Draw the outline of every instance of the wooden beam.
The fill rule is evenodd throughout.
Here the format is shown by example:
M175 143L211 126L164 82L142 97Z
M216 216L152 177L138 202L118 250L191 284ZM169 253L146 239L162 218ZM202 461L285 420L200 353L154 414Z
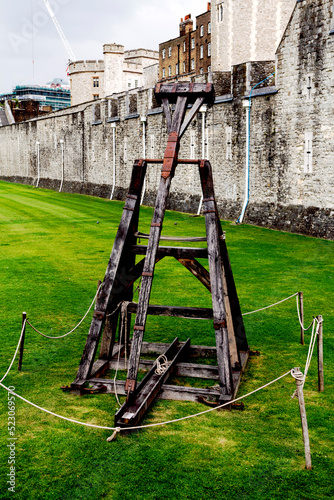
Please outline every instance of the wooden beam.
M208 271L197 261L194 259L182 259L178 258L177 260L193 274L211 293L210 275Z
M182 124L182 126L180 132L180 137L181 139L187 129L192 120L204 102L205 98L203 97L198 97L192 107L188 112L185 119Z
M193 259L196 258L207 258L208 254L206 248L181 247L159 246L157 250L157 258L168 257L175 257L176 259L183 258ZM132 245L130 250L134 253L138 255L146 255L147 251L147 245Z
M183 307L172 306L156 305L148 305L148 315L153 315L173 317L192 319L200 319L204 320L213 319L213 310L209 308ZM138 303L130 303L128 306L128 311L131 313L137 313Z

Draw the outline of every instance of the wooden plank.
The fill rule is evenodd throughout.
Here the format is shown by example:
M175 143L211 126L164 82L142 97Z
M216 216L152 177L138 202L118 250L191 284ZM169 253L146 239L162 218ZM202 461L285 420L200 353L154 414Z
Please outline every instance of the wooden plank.
M177 376L198 378L212 380L219 380L218 375L218 367L213 365L203 365L191 363L176 363L174 375ZM109 362L109 369L114 369L125 370L126 368L124 359L120 359L119 363L117 359L114 359ZM155 360L149 360L141 359L139 365L139 370L143 370L145 371L150 370L155 362Z
M233 389L232 369L231 364L225 307L223 293L222 259L221 261L218 221L218 216L216 210L215 198L213 184L211 167L209 161L202 161L199 168L203 195L203 201L207 234L208 256L210 275L212 299L217 352L217 358L219 374L221 395L232 395Z
M207 258L208 254L206 248L181 247L159 246L157 252L157 257L175 257L176 259L181 258ZM131 251L137 255L146 255L147 249L147 245L132 245Z
M171 362L163 374L156 374L156 366L155 364L139 385L134 399L130 404L125 402L115 416L115 425L123 427L138 425L145 413L159 393L162 386L172 373L178 360L182 358L189 347L190 341L189 339L178 349L178 340L177 337L165 353L166 359ZM125 416L127 413L128 417Z
M227 288L225 272L224 271L224 265L222 265L223 281L223 285L224 301L226 314L227 328L229 340L229 345L232 369L239 369L241 365L240 362L239 354L236 341L233 320L231 310L229 297Z
M26 328L26 320L27 316L26 312L23 312L22 315L22 327L23 331L20 344L19 354L18 371L21 371L22 369L23 357L24 351L24 347Z
M171 132L175 132L179 135L183 120L184 120L185 113L188 100L188 96L180 97L179 95L177 98L175 109L173 114L173 118L171 128Z
M205 99L204 97L198 97L192 107L188 112L182 124L180 132L180 137L181 139L187 129L192 120L195 116L199 109L202 105L204 103Z
M93 364L105 318L106 313L113 287L123 255L125 243L132 221L133 215L136 209L136 206L140 204L140 193L142 188L146 169L146 163L142 161L136 161L133 168L129 192L120 223L113 247L103 283L98 298L85 347L81 360L76 378L72 385L75 387L81 381L87 379L90 373Z
M177 260L193 274L211 293L210 273L209 275L209 273L199 262L194 259L186 259L182 258L182 259L178 258Z
M323 318L320 314L317 318L319 322L319 327L317 341L317 347L318 369L318 388L319 392L323 392L324 390L324 370L323 349Z
M195 102L198 97L204 97L206 103L213 104L214 100L214 89L213 84L181 82L176 84L172 83L161 83L156 85L155 90L155 94L158 104L160 105L163 98L168 98L169 103L175 102L179 96L183 96L187 97L189 103Z
M240 304L237 292L230 261L228 254L226 243L224 239L220 238L220 247L223 267L226 280L227 289L230 305L236 342L239 351L247 351L249 347L247 340L243 318L241 311ZM219 221L219 229L221 232L221 225Z
M172 120L170 107L169 102L167 98L164 98L160 101L162 101L163 108L166 120L167 130L168 135L171 131Z
M148 305L148 315L153 315L174 317L192 319L203 319L201 320L213 319L213 310L209 308L182 307L173 306L154 305ZM137 311L138 304L134 303L130 303L128 306L128 311L131 313L136 313Z
M208 346L190 345L189 350L189 357L193 359L204 358L216 358L216 346ZM166 343L161 343L145 342L145 340L142 344L142 354L150 354L152 353L157 354L163 354L166 349Z

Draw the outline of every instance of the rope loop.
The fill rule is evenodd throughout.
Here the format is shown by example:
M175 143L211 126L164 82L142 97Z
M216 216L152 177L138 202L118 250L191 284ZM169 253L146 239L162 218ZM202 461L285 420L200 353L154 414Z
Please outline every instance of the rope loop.
M161 354L156 360L156 367L157 365L155 372L158 375L163 375L169 367L170 363L167 358L165 354Z

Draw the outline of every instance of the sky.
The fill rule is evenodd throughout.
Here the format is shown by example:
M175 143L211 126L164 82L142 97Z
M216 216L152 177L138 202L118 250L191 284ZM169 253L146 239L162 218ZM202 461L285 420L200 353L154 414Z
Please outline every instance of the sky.
M157 50L160 43L179 36L179 24L181 17L191 13L193 19L207 10L207 0L168 0L164 2L156 0L48 0L77 60L86 59L103 59L103 43L116 43L123 44L126 50L140 48L144 48ZM37 84L42 85L56 78L66 78L68 55L42 0L0 0L0 93L10 92L15 85L26 84Z

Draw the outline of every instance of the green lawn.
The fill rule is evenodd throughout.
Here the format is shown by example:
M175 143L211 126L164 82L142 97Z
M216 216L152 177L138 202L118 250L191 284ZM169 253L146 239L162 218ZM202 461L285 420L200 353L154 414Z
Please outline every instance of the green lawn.
M317 393L317 363L314 355L304 391L310 434L313 470L306 472L298 402L291 398L296 383L290 376L245 400L245 411L216 412L194 419L118 437L114 443L105 442L111 431L91 429L63 421L41 412L16 397L16 493L8 491L9 457L7 421L8 414L7 393L0 387L1 403L1 498L23 500L78 500L143 500L284 499L299 500L334 498L333 473L334 456L333 449L334 434L332 410L333 398L334 322L333 286L334 276L334 242L243 225L236 226L223 222L229 252L243 313L282 299L300 290L304 292L305 322L309 323L314 315L323 314L324 320L325 392ZM80 320L94 296L98 279L103 278L124 203L50 191L0 182L0 261L1 277L0 300L0 379L7 369L19 338L22 312L26 311L32 323L48 335L62 335ZM117 405L113 395L92 395L81 397L62 392L60 388L74 380L84 346L91 318L90 313L80 328L65 339L47 340L28 328L22 372L17 373L17 361L4 383L15 387L18 393L37 404L62 415L89 423L111 426ZM245 394L297 366L304 368L308 347L300 345L296 303L294 299L274 308L244 318L250 349L260 351L260 356L251 358L238 393ZM156 269L151 303L210 307L210 295L187 270L172 259L164 259ZM211 322L149 317L145 340L170 341L176 336L183 340L190 336L193 344L215 345ZM202 405L188 402L157 401L143 423L159 422L188 415L206 409ZM163 234L205 235L204 217L195 218L186 214L167 212ZM147 232L153 208L142 208L140 230Z

